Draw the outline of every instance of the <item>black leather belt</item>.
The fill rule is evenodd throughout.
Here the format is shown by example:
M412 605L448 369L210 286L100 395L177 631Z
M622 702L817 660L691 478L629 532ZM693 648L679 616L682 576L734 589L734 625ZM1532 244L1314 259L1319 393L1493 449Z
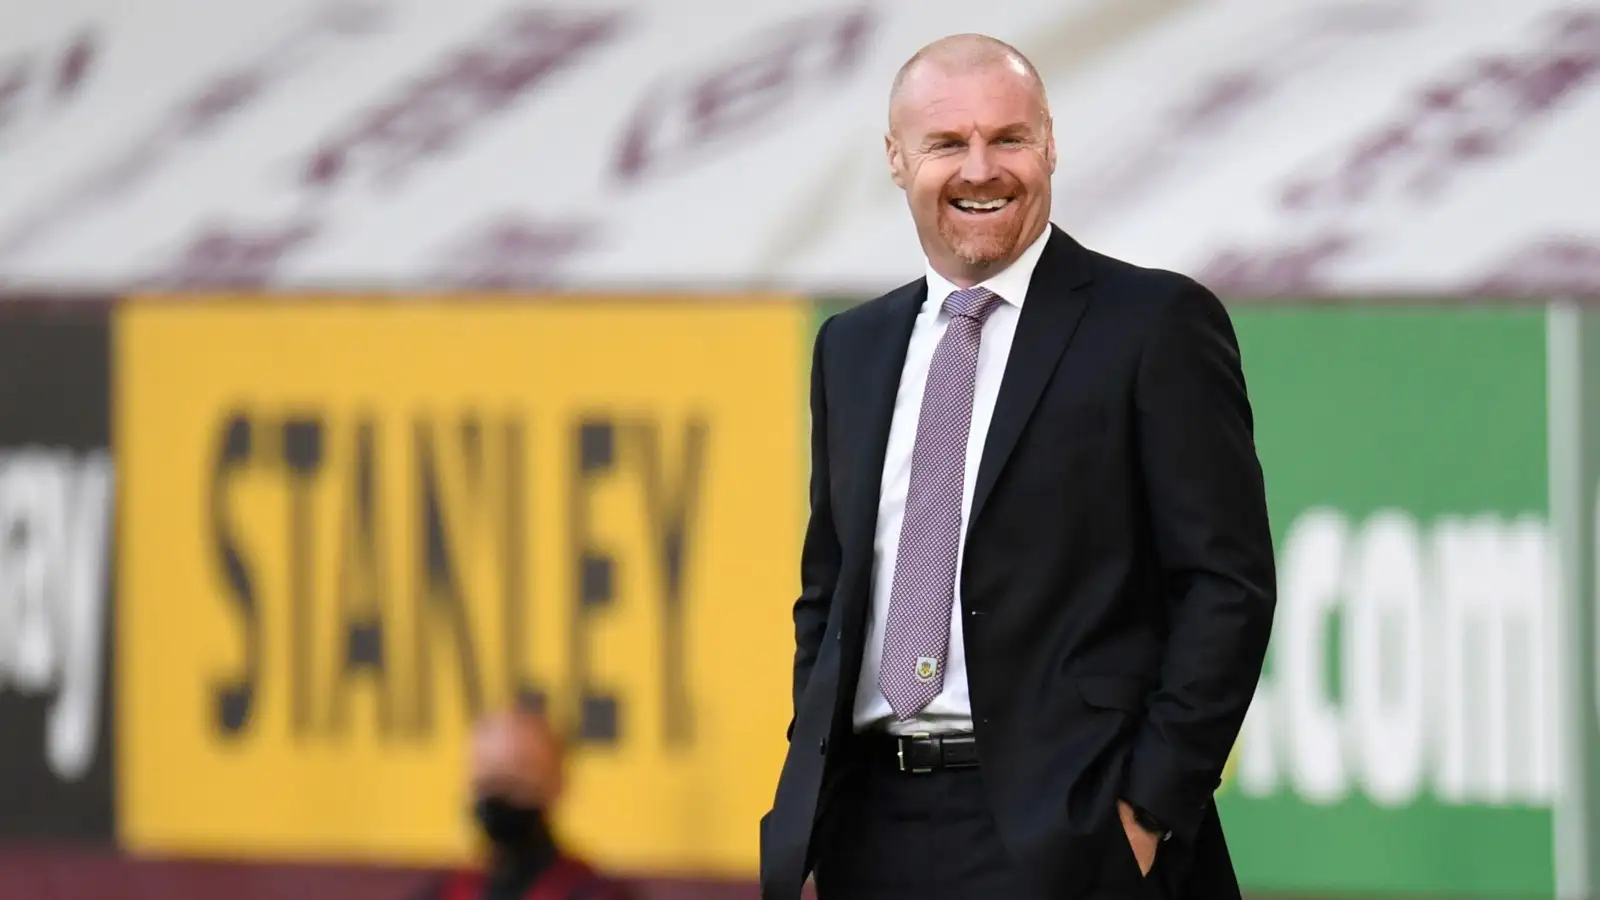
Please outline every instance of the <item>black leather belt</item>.
M902 735L877 734L870 739L872 754L879 762L887 764L896 771L917 774L953 769L965 769L979 767L979 758L976 737L970 733L948 734L919 734Z

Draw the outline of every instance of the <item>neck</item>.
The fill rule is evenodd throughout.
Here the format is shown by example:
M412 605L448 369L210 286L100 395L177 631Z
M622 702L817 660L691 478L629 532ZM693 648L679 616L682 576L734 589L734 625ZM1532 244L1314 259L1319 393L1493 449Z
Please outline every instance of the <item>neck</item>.
M956 263L929 261L934 271L958 288L965 289L973 287L997 273L1003 271L1017 259L1018 254L1005 259L979 264Z

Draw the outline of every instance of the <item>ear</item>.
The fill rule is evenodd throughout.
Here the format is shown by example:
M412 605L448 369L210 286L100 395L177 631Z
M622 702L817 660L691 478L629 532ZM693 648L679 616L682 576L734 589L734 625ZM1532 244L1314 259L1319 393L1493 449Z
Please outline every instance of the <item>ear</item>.
M892 134L886 134L884 139L886 157L892 180L902 190L906 189L908 180L906 162L904 156L903 148Z
M1056 143L1053 131L1053 122L1047 118L1046 123L1047 144L1046 142L1046 156L1049 173L1054 175L1057 165L1057 152Z

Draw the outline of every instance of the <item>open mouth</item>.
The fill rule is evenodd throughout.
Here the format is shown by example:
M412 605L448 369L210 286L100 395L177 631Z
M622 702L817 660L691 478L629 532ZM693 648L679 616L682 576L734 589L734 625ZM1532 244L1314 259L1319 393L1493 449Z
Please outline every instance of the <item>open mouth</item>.
M963 198L958 198L950 201L950 205L962 213L973 215L993 215L1003 210L1013 202L1013 198L1005 197L982 201Z

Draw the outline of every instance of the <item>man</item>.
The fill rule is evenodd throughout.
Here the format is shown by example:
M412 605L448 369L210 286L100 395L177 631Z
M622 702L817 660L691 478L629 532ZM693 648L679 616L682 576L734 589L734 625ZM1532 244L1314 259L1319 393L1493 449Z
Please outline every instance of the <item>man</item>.
M828 320L816 336L811 387L811 515L802 549L790 742L772 810L761 822L762 897L792 900L812 872L820 900L883 898L1238 898L1239 892L1212 797L1259 677L1275 603L1274 561L1250 409L1232 324L1215 296L1187 277L1121 262L1082 247L1049 221L1056 150L1045 91L1033 66L1012 47L987 37L960 34L925 47L904 66L891 91L887 153L891 177L904 191L928 265L925 276Z
M474 813L489 848L486 869L457 871L437 880L419 900L629 900L624 890L560 848L550 828L548 814L560 797L564 781L564 756L562 744L543 717L526 710L513 710L484 718L475 729L471 758L471 790L474 797Z

